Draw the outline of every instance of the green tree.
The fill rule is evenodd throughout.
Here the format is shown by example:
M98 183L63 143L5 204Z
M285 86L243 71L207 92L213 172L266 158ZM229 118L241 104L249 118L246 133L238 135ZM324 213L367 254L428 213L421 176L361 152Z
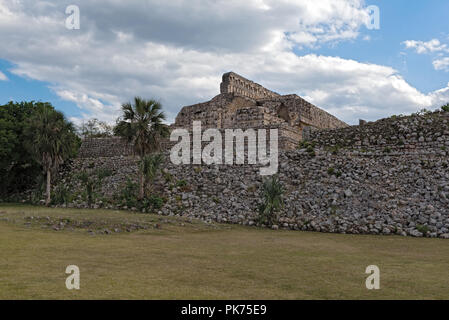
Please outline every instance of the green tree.
M64 116L61 112L57 111L48 103L37 108L29 120L25 132L28 139L27 148L33 156L36 161L41 165L43 170L46 175L46 205L49 205L51 200L51 178L52 172L56 171L63 162L75 154L78 145L78 141L73 124L66 120Z
M449 103L447 103L447 104L442 106L441 109L441 110L445 112L449 112Z
M0 185L0 194L5 195L12 193L23 191L35 183L41 172L40 166L34 159L27 148L25 148L25 143L27 139L24 135L24 131L27 122L36 109L46 104L42 102L32 102L10 103L0 106L0 179L2 182Z
M139 157L141 162L147 154L160 150L161 142L162 138L167 137L169 133L168 126L163 123L165 119L165 115L162 110L162 105L158 102L152 99L146 100L139 97L134 97L134 104L128 103L122 105L122 109L123 113L122 118L117 121L117 125L114 129L115 134L126 138L134 147L134 151ZM143 166L140 166L139 175L139 200L143 199L144 195L145 176L143 170Z
M259 208L259 216L260 222L270 225L274 224L277 220L276 212L280 210L283 206L283 197L282 199L283 190L282 186L277 175L274 175L264 181L262 189L263 191L263 202Z

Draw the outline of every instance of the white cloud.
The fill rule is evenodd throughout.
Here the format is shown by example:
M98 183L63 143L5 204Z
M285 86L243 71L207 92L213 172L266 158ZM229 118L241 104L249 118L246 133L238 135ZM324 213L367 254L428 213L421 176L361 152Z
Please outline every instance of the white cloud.
M436 71L437 70L443 70L447 72L449 72L449 57L445 57L445 58L435 60L434 62L433 60L433 65Z
M433 39L427 42L412 40L408 40L403 42L406 48L411 49L415 49L418 54L422 54L438 52L444 51L449 52L449 49L448 49L446 44L442 44L438 39Z
M0 71L0 81L7 81L8 79L6 75Z
M232 70L280 93L296 93L350 123L356 123L359 118L372 120L393 114L413 112L419 108L432 106L448 96L448 88L425 94L412 87L393 68L334 57L313 55L298 56L291 51L296 46L319 46L324 43L356 39L366 18L363 2L358 0L318 0L314 1L266 0L169 1L156 0L150 1L78 1L81 13L81 30L68 30L64 28L65 8L71 1L63 0L52 6L29 0L9 2L0 0L0 39L9 46L4 46L0 52L0 58L7 59L16 65L12 73L51 83L51 87L62 99L74 102L80 109L82 118L94 117L111 122L119 115L120 105L136 96L161 98L169 120L173 120L182 106L204 101L218 94L222 73Z

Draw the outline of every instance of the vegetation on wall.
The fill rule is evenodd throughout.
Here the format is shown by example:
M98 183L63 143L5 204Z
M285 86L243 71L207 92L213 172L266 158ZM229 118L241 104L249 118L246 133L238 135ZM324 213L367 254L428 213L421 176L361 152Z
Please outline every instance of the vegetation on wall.
M270 225L276 224L278 219L277 214L283 206L283 198L282 196L284 192L283 188L277 175L273 175L265 180L262 187L262 191L263 201L259 208L259 222L263 224Z
M139 157L141 162L144 160L145 156L151 153L157 152L160 148L162 138L168 136L169 132L168 127L163 122L166 118L162 110L162 105L154 99L146 100L139 97L135 97L134 104L128 103L122 105L123 116L117 121L117 125L114 130L114 133L127 139L134 147L135 152ZM145 175L143 169L145 167L141 165L139 172L139 200L144 199Z

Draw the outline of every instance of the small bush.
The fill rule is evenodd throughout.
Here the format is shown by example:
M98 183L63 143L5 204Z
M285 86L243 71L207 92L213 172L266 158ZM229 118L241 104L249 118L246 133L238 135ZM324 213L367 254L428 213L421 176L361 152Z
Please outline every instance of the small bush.
M173 176L167 171L168 172L162 171L165 182L168 183L172 182L173 178Z
M259 223L268 225L272 225L276 223L278 219L277 213L283 206L283 200L282 196L284 191L277 175L270 177L264 181L262 189L263 191L263 202L259 208Z
M424 235L426 235L429 231L429 230L428 226L422 225L418 225L417 224L416 229Z
M52 193L52 199L51 203L57 205L63 204L67 204L72 201L72 196L69 187L61 183L62 184L58 184Z
M449 103L441 107L441 110L444 112L449 112Z
M153 195L149 197L145 199L144 200L142 205L148 212L148 209L155 210L162 208L165 202L162 198L158 196Z
M89 206L93 203L94 198L94 194L96 181L95 181L85 170L78 175L78 179L79 179L84 188L84 193L83 191L84 198L87 202Z
M129 178L128 179L126 183L126 184L122 190L120 196L119 194L119 199L123 205L125 205L128 207L137 207L138 203L137 197L136 197L138 190L138 184L134 182Z
M112 171L112 170L105 168L101 168L97 170L97 175L98 179L100 182L105 178L111 176L113 172Z

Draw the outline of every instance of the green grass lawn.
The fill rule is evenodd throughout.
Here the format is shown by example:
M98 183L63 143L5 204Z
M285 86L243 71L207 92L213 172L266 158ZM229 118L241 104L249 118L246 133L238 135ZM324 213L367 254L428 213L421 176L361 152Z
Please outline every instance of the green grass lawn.
M226 225L210 225L203 222L118 211L61 209L15 205L0 205L0 299L254 299L449 299L449 241L440 239L406 238L394 236L369 236L328 234L290 231L277 231ZM68 291L65 286L65 270L68 265L78 265L81 273L81 289ZM381 289L369 291L365 288L366 267L373 264L379 266L381 273ZM104 228L112 229L124 221L129 225L138 224L149 227L145 229L99 234ZM57 231L42 221L56 222L58 218L75 223L80 222L81 227L68 227ZM82 226L88 220L89 227Z

